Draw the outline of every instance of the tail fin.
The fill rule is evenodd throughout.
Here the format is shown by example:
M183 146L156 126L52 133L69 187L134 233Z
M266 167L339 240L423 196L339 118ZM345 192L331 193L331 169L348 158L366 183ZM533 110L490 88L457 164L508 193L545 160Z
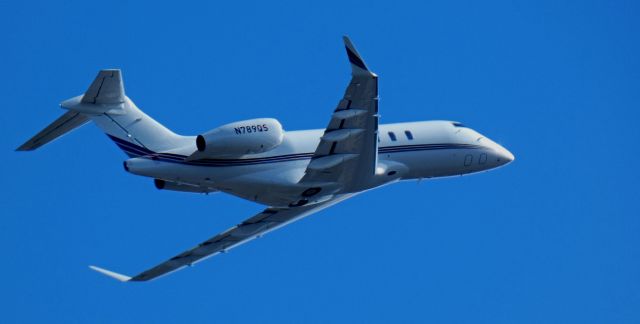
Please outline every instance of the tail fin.
M188 137L177 135L142 112L137 107L125 94L120 70L114 69L110 70L101 70L93 82L84 94L64 101L60 107L70 110L17 149L21 151L35 149L67 133L91 120L99 127L122 149L130 156L139 156L183 146L191 142Z

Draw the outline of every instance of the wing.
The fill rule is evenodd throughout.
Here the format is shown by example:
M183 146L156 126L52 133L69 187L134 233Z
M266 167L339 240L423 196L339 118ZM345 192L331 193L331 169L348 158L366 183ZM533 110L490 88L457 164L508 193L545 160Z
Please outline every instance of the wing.
M94 266L89 268L121 281L147 281L176 271L186 266L190 266L209 257L222 253L288 224L338 203L355 195L356 194L345 194L336 196L332 199L318 204L283 208L270 207L258 214L229 229L166 261L133 277L120 274Z
M374 174L377 162L378 130L378 76L369 70L349 39L345 35L344 42L352 70L352 78L329 123L300 182L304 184L323 183L338 183L346 191L355 191L364 187Z

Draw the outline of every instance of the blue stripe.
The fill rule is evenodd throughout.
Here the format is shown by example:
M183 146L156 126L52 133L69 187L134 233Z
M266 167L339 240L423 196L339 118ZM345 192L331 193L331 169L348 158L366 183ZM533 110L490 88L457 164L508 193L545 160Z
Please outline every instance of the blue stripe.
M107 134L116 144L120 148L130 157L142 157L151 156L158 161L198 166L240 166L295 161L312 159L314 152L289 154L274 156L255 158L233 159L205 159L194 161L184 161L187 156L173 153L157 153L146 148L116 137ZM483 148L481 145L468 144L442 143L440 144L425 144L401 145L382 147L379 148L379 153L399 153L432 150L463 149L478 149Z
M117 146L128 154L133 154L137 156L141 156L148 155L146 152L141 150L137 148L131 148L127 146L120 144L118 144L116 143Z
M141 153L138 155L147 155L156 153L146 148L127 141L111 135L107 134L108 137L113 141L122 149L126 151L136 151Z
M386 147L382 147L379 149L379 153L391 153L407 151L416 151L431 150L454 149L479 149L484 147L479 145L467 144L423 144L421 145L405 145Z
M197 161L206 162L220 162L237 163L235 162L242 163L247 162L248 160L256 162L263 162L272 160L291 159L307 158L314 154L312 153L299 153L295 154L291 154L275 156L263 157L259 158L241 159L203 159ZM159 155L160 156L164 155L161 152Z

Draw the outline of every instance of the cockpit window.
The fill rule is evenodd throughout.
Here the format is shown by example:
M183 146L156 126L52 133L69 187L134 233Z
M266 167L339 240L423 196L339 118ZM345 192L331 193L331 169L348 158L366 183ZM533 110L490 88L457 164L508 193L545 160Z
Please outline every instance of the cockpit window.
M397 140L396 135L392 132L388 132L388 134L390 138L392 141L396 141Z
M459 122L452 122L452 125L455 127L466 127L465 125Z

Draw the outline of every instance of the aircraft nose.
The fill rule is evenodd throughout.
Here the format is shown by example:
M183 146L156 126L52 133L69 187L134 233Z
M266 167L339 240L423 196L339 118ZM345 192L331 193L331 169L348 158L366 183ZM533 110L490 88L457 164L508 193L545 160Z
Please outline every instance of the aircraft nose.
M500 165L504 165L514 161L515 157L514 156L510 151L503 147L499 145L497 145L497 150L496 148L497 154L497 161Z

